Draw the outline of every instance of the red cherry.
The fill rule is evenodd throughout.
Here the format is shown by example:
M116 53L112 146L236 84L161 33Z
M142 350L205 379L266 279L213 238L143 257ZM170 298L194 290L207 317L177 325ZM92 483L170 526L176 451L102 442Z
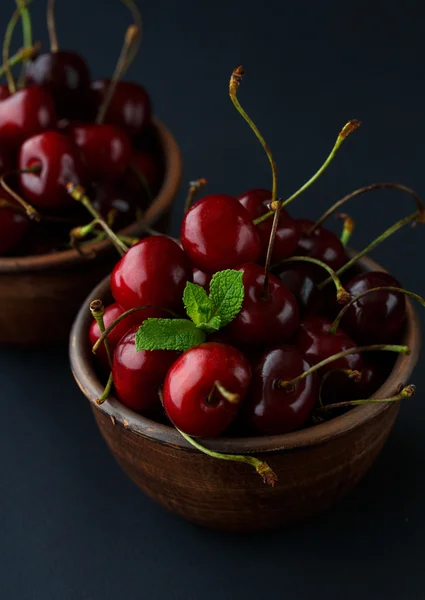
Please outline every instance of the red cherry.
M319 260L329 265L334 270L338 270L346 261L345 250L339 239L335 234L320 226L310 235L310 232L315 222L307 219L298 219L296 222L300 232L300 237L296 254L311 257Z
M71 126L70 131L71 138L80 150L83 161L90 176L95 179L102 180L115 181L119 179L130 164L132 153L131 143L126 133L117 127L110 125L100 125L91 123Z
M150 124L152 111L150 97L144 88L136 83L120 81L117 86L110 104L106 112L104 122L118 126L127 132L128 136L134 136L139 134L146 127ZM110 80L99 80L93 82L91 86L97 108L101 106L110 83Z
M317 284L324 279L324 272L321 268L311 264L293 262L284 264L277 268L275 272L280 281L293 293L297 301L302 315L313 314L317 314L324 311L323 303L325 295L317 289Z
M0 84L0 100L3 100L9 97L10 95L9 89L7 84Z
M21 144L28 138L46 130L54 128L56 123L56 114L53 99L47 90L34 86L19 91L0 101L0 138L3 145L11 149L18 149Z
M241 311L229 325L224 330L229 339L236 344L259 345L266 345L285 341L289 339L295 332L299 324L299 310L295 298L289 289L284 286L274 275L270 274L269 279L269 292L268 297L264 299L264 268L253 263L247 263L238 269L243 272L243 281L245 293Z
M338 328L334 334L329 333L332 323L327 318L316 316L310 316L301 322L296 341L296 345L305 355L308 361L313 365L338 353L355 347L355 343L351 339L345 332ZM352 354L337 360L324 367L323 372L342 369L361 370L363 361L360 354Z
M115 183L107 182L104 182L94 185L94 198L92 202L94 208L99 211L103 218L107 219L109 213L113 210L116 214L113 223L113 229L118 230L134 222L137 218L138 209L143 211L147 208L149 200L146 195L140 194L136 194Z
M178 357L179 353L165 350L143 351L136 352L135 337L140 326L136 325L131 328L119 342L114 353L112 375L117 396L121 403L133 410L148 415L160 408L159 390L170 367Z
M73 201L66 191L66 184L70 182L76 184L83 183L85 178L84 170L76 149L71 140L67 137L57 132L49 131L28 139L21 148L19 158L19 168L23 170L37 165L41 166L41 171L36 173L20 173L19 178L20 186L26 198L36 206L42 208L51 208L73 203Z
M23 240L29 228L29 222L27 216L10 208L0 208L0 256L2 256L10 253L18 248ZM5 198L4 192L1 198Z
M163 394L164 408L167 415L176 427L190 435L204 437L212 437L220 435L230 424L237 414L240 404L247 392L251 377L251 371L249 363L242 353L231 346L218 343L206 343L188 350L176 361L170 369L165 380ZM232 403L219 392L216 386L216 382L220 383L227 391L238 395L240 400L236 403Z
M192 280L192 270L189 259L175 241L165 236L151 236L132 246L116 265L111 275L111 290L116 302L126 309L146 305L153 305L169 309L180 310L182 306L182 300L183 292L187 282Z
M355 382L343 373L337 372L331 373L321 387L321 399L324 404L331 404L338 403L342 401L350 401L358 399L366 399L372 396L384 382L389 373L380 365L374 363L362 364L359 380Z
M278 386L280 380L291 380L308 370L311 366L297 348L287 345L282 345L266 350L253 364L252 380L249 393L244 405L244 417L258 432L268 435L281 434L293 431L301 427L307 420L318 398L319 388L317 374L313 373L286 389Z
M148 152L134 152L131 162L131 166L127 173L125 174L123 183L129 190L136 192L146 191L138 176L134 171L133 168L137 170L145 179L147 186L150 191L156 190L159 183L159 169L156 161Z
M296 222L283 208L280 214L279 223L273 248L272 257L272 264L291 256L297 247L298 241L300 236ZM259 189L253 189L242 194L236 197L249 213L253 220L261 216L270 210L270 204L272 196L270 191ZM257 224L256 228L260 238L262 251L261 252L261 258L264 263L266 257L273 223L273 219L269 218L261 223Z
M255 262L259 257L261 249L260 240L249 214L235 198L222 194L207 196L195 203L185 215L181 229L181 241L184 249L194 265L206 273L213 273L220 270L234 268L245 262Z
M202 287L207 291L209 290L209 286L212 276L212 275L205 273L202 271L194 267L193 272L193 283L194 283L201 286Z
M61 50L40 55L34 61L29 64L26 75L26 81L28 85L41 86L50 92L55 102L58 117L75 118L93 117L93 108L89 106L91 101L90 84L91 77L87 64L81 56L74 52Z

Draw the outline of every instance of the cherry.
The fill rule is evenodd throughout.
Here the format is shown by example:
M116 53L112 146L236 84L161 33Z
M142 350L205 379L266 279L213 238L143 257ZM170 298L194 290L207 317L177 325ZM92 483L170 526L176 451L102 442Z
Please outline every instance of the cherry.
M350 401L358 399L366 399L372 396L384 382L388 374L386 370L380 364L371 362L362 365L359 379L354 381L345 374L337 371L329 373L329 377L323 382L321 389L321 399L324 404L332 404L343 401Z
M29 227L29 222L28 217L20 212L16 211L12 208L0 208L0 256L8 254L17 249L23 240ZM4 192L1 197L4 198Z
M293 293L298 303L302 315L313 314L317 314L323 310L323 301L324 295L317 288L316 284L323 279L323 270L311 264L294 262L283 264L276 269L275 272L280 281Z
M182 297L187 281L192 281L192 268L187 257L181 248L170 238L158 235L149 237L132 246L116 265L111 275L111 290L114 298L123 308L128 309L144 305L154 305L169 309L180 310L182 306Z
M341 322L341 327L349 333L357 341L364 343L384 343L394 340L402 326L406 315L406 303L404 294L390 291L380 291L368 294L357 301L348 309ZM345 287L353 299L354 298L369 289L382 286L401 287L398 281L388 273L382 272L370 272L360 274L351 279Z
M19 158L19 169L24 170L40 165L40 172L20 173L19 178L20 186L26 198L36 206L42 208L49 208L62 206L74 202L66 190L66 184L70 182L77 185L84 181L85 175L77 150L69 138L57 132L49 131L27 139L21 148Z
M35 86L18 91L0 102L0 138L2 141L2 145L8 148L17 150L22 143L28 138L46 130L54 128L56 123L56 114L53 99L47 90Z
M92 178L102 180L115 181L119 179L130 164L132 152L131 144L129 139L125 132L114 126L101 124L88 123L75 125L71 128L70 134L75 144L79 147L83 161L89 174Z
M177 428L190 435L202 437L212 437L220 435L234 419L239 409L240 404L247 392L251 377L251 369L248 361L241 352L229 345L217 343L205 343L191 349L178 358L169 371L165 380L163 394L164 408L167 415ZM231 394L237 396L230 398L222 394L222 387Z
M14 170L16 166L14 153L10 152L6 146L2 146L0 149L0 177L7 174Z
M338 328L334 334L328 333L333 323L324 317L314 316L310 316L301 322L297 335L296 345L305 355L308 361L313 365L338 353L355 347L355 343L351 339L345 332ZM323 368L323 372L342 369L361 370L363 361L360 354L352 354L337 360Z
M152 308L139 311L132 313L116 324L107 337L110 351L113 354L122 337L134 326L140 326L142 322L148 318L168 318L168 314L161 310ZM109 327L114 321L125 312L117 303L113 303L105 308L103 319L105 328ZM93 319L89 331L89 339L92 347L101 336L101 333L97 321ZM96 352L96 356L102 364L108 366L108 357L103 343Z
M207 196L197 202L186 212L181 229L181 241L184 249L194 265L206 273L212 273L225 269L234 268L245 262L255 262L259 257L261 250L260 240L249 214L235 198L222 194Z
M113 222L113 229L118 230L128 225L136 220L138 209L143 210L147 208L148 204L148 199L146 195L136 194L115 183L107 182L94 184L94 198L92 202L93 206L101 215L106 220L112 210L116 213Z
M151 191L155 191L159 183L159 169L156 160L147 152L138 151L133 153L130 167L124 177L124 185L129 189L135 192L146 191L145 187L141 181L139 176L132 170L135 169L143 177L150 192Z
M264 268L253 263L246 263L238 269L243 272L243 281L245 294L241 310L235 318L224 330L231 340L237 344L258 345L272 344L288 340L295 332L299 324L299 310L295 298L289 289L280 282L274 275L269 275L268 297L264 298L264 281L265 277Z
M135 337L140 325L134 325L119 342L114 352L112 374L117 396L121 403L133 410L148 415L153 413L160 408L159 390L169 369L179 355L178 352L162 350L146 351L136 351Z
M72 119L81 119L92 116L93 110L90 110L91 95L90 90L90 74L87 64L79 54L69 51L61 50L40 55L34 61L29 64L26 75L26 81L27 85L41 86L50 92L54 100L58 117Z
M144 88L136 83L121 81L118 83L111 101L105 115L104 122L117 126L126 131L129 136L135 136L141 133L151 122L151 102L148 94ZM97 109L101 106L108 88L110 84L110 80L98 80L91 84L92 91Z
M319 390L317 373L311 374L287 389L280 387L279 382L283 380L291 380L310 368L310 364L297 348L287 345L280 345L269 349L259 356L253 365L252 380L248 396L244 406L244 417L255 430L265 435L281 434L293 431L301 427L307 420L317 400Z
M194 283L201 286L202 287L207 291L209 290L209 286L212 276L212 275L205 273L202 271L194 267L193 272L193 283Z
M307 219L297 219L296 222L300 232L300 237L296 254L315 258L329 265L332 269L336 271L346 262L345 249L337 236L333 233L323 227L319 226L310 234L311 230L315 222Z
M279 223L274 244L272 256L272 264L292 255L297 247L299 236L298 228L295 220L282 208L280 215ZM270 209L270 204L272 197L271 192L263 189L252 189L236 197L239 201L249 213L254 220L268 212ZM272 217L255 225L260 238L261 244L261 259L265 262L273 221Z
M10 95L10 93L9 88L7 84L0 84L0 100L3 100L9 97Z

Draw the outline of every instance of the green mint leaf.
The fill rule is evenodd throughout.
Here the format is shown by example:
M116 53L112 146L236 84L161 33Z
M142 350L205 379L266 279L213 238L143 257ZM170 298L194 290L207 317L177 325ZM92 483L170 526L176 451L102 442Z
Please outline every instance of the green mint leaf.
M203 287L189 282L186 285L183 296L183 302L187 313L190 319L198 326L201 324L208 323L212 315L213 304Z
M136 350L171 350L184 351L205 341L206 337L205 333L192 322L186 319L178 319L148 318L140 327L136 335Z
M215 273L210 281L210 298L214 304L214 315L220 316L221 322L221 327L223 327L232 321L236 315L240 312L244 296L244 288L242 279L243 273L239 271L229 269Z
M214 332L219 330L221 326L221 320L219 316L213 316L208 322L204 323L200 323L197 327L202 330L208 334L214 333Z

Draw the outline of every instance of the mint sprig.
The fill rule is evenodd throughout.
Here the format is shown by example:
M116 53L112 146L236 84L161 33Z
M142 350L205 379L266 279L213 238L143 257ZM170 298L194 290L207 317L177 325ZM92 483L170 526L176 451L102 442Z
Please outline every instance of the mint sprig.
M244 297L243 272L228 269L215 273L210 281L210 294L208 295L202 286L188 282L186 285L183 296L183 303L190 319L147 319L140 327L136 336L136 350L171 350L184 351L205 341L207 335L217 331L232 321L241 310Z

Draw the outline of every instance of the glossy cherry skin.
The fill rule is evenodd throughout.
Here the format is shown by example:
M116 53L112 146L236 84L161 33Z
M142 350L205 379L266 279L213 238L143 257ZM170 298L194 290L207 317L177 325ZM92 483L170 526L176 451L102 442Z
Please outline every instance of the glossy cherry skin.
M300 236L296 222L283 208L281 212L272 254L272 264L277 262L292 255L297 247L298 241ZM266 190L258 189L252 189L236 197L249 213L253 220L261 216L270 210L271 192ZM273 216L255 226L260 237L261 245L261 260L264 262L266 258L273 221Z
M151 122L152 109L149 95L143 87L136 83L124 81L120 81L117 86L110 104L106 112L104 122L115 125L126 131L128 135L132 137L141 133ZM99 108L105 96L106 91L110 85L110 80L98 80L91 84L92 92L94 96L96 105Z
M212 278L211 274L204 273L204 272L194 267L193 272L193 283L194 283L201 286L202 287L207 291L209 290L209 285Z
M130 163L132 155L132 149L130 140L126 133L117 127L112 125L87 123L75 125L71 127L70 134L71 138L78 147L80 151L82 159L88 173L93 179L102 181L106 180L111 181L117 181L128 167Z
M42 54L29 64L26 75L26 81L27 85L41 86L50 92L54 99L58 116L70 119L88 117L92 116L92 109L88 114L88 106L91 100L90 87L91 76L87 64L79 54L70 51L60 50L59 51Z
M300 351L304 353L308 361L312 364L316 364L338 353L355 347L356 345L350 337L340 329L336 330L335 334L329 333L332 323L324 317L314 316L310 316L301 322L296 339L296 345ZM363 362L362 358L360 354L352 354L334 361L321 369L323 373L330 371L342 369L361 370Z
M360 373L360 378L357 382L351 379L345 374L337 371L330 374L324 382L321 388L321 396L323 404L330 404L359 399L366 399L372 396L384 382L387 374L381 365L373 363L366 363L362 365Z
M134 222L137 218L138 214L138 210L142 211L146 209L148 205L148 199L146 195L141 194L137 194L116 183L105 182L94 185L94 198L92 202L95 209L99 211L103 218L107 219L111 211L114 211L115 215L113 222L113 229L118 230Z
M169 315L163 311L156 309L145 309L133 313L127 316L114 327L108 336L109 347L112 355L121 339L132 327L141 325L147 318L167 318ZM116 302L104 308L105 310L103 320L106 328L125 312ZM102 335L96 320L93 320L89 330L89 339L92 347ZM108 365L108 360L104 344L96 351L96 357L103 365Z
M297 219L296 223L299 229L300 236L295 254L315 258L329 265L332 269L337 270L346 262L345 249L337 236L323 227L319 227L310 235L311 228L314 226L314 221L306 219Z
M164 408L167 415L177 428L190 435L200 437L214 437L219 435L228 427L235 417L247 392L251 378L251 369L248 361L241 352L229 345L217 343L205 343L187 351L176 361L170 369L165 380L163 394ZM239 395L239 403L231 403L214 387L217 380L229 392Z
M341 322L341 327L349 333L354 339L366 344L377 343L386 343L395 340L404 322L406 314L406 302L404 294L393 292L384 291L380 292L374 292L365 296L352 305L344 316ZM398 281L388 273L382 272L371 272L358 275L349 281L345 287L352 298L372 288L384 286L401 287Z
M131 161L131 165L124 177L123 182L127 188L135 192L146 192L145 188L139 176L134 171L135 168L144 179L148 188L151 193L156 190L159 183L159 169L156 160L147 152L137 151L139 152L134 152Z
M123 308L128 309L144 305L154 306L174 310L181 310L183 292L187 282L192 280L192 267L186 255L176 242L165 236L159 235L149 237L132 246L116 265L111 275L111 290L114 298Z
M300 309L301 315L313 314L317 314L321 312L323 294L320 293L317 287L317 282L322 280L324 271L320 269L320 273L318 273L314 266L306 263L291 262L282 265L274 271L277 276L284 285L294 294Z
M80 184L85 182L85 171L80 159L78 151L68 137L57 132L49 131L30 138L22 145L19 156L19 168L23 170L37 165L41 166L41 171L36 173L20 173L19 178L19 183L22 191L27 199L36 206L42 208L52 208L70 204L74 202L67 192L66 183Z
M29 222L27 216L9 208L0 208L0 256L4 256L12 252L18 248L24 239L29 227Z
M221 270L235 268L245 262L256 262L260 255L261 249L260 239L249 214L235 198L222 194L218 194L205 197L194 204L184 217L181 229L181 244L194 265L206 273L214 273Z
M297 348L289 345L279 345L269 349L259 356L253 365L252 379L249 392L244 405L244 417L248 424L258 432L262 434L271 435L287 433L300 428L307 420L318 398L319 386L317 374L313 373L287 389L280 387L279 382L294 379L312 366Z
M248 263L237 269L243 272L243 282L245 293L241 311L224 330L229 339L236 344L245 344L251 346L267 345L286 341L294 334L299 324L299 310L295 298L290 290L279 281L274 275L270 274L269 281L269 292L267 300L263 298L264 268L253 263Z
M135 338L140 325L134 325L119 342L114 352L112 374L117 397L125 406L137 412L147 415L154 413L160 408L160 402L159 391L169 369L179 355L179 352L161 350L149 351L136 351Z
M47 90L34 86L16 92L5 99L0 101L0 137L2 145L10 149L17 150L26 139L44 131L54 128L57 120L53 98Z

